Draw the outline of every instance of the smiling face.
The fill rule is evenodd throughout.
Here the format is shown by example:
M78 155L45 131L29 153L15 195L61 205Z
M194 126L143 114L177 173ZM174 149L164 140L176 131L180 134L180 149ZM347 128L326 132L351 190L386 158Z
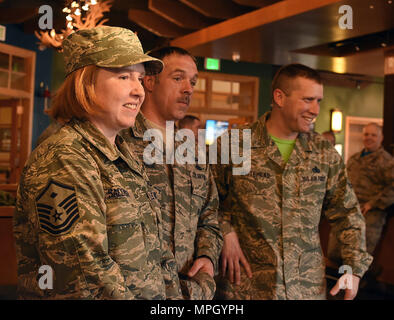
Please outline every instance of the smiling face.
M383 140L383 136L382 131L380 128L375 125L371 124L369 124L363 128L363 143L366 150L369 151L373 152L377 150L378 150L381 145Z
M283 124L282 127L283 134L288 137L295 138L300 133L310 131L314 122L320 111L320 103L323 98L323 86L315 81L304 77L297 77L294 79L288 79L288 84L287 88L283 90L277 88L274 92L274 99L275 103L279 108Z
M120 130L127 128L134 125L135 120L145 96L144 90L142 86L142 82L145 72L143 64L139 64L121 68L99 68L96 79L95 89L97 102L100 107L100 112L87 118L108 138L112 140Z
M156 119L162 124L169 120L178 120L183 118L186 114L189 108L190 102L194 87L196 85L198 74L197 67L193 59L189 55L171 54L163 58L164 68L162 72L156 76L147 76L144 80L145 85L148 90L153 107Z

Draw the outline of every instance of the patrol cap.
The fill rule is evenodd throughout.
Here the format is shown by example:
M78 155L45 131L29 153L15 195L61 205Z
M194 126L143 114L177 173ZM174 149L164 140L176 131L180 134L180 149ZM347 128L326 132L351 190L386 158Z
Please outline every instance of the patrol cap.
M122 27L100 26L95 28L79 30L69 35L63 42L63 49L66 73L68 76L71 72L88 65L95 65L101 67L108 67L119 68L141 63L144 63L147 74L156 74L161 72L163 68L163 62L144 53L142 46L136 34L129 30Z

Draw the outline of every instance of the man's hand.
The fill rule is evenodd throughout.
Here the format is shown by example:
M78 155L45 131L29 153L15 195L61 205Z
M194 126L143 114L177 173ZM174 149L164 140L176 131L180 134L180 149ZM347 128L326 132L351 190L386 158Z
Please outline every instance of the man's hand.
M372 209L372 205L371 204L367 202L368 203L366 203L361 207L361 211L364 216L365 216L370 209Z
M248 277L251 278L252 276L252 272L249 264L245 257L239 244L238 238L236 232L230 232L224 236L224 242L222 251L221 256L222 272L223 276L226 276L226 270L229 282L234 283L234 275L235 277L235 284L238 285L240 284L240 274L241 272L240 267L240 263L242 264L245 270Z
M334 297L341 289L345 289L345 293L344 300L352 300L356 297L358 290L360 278L356 276L349 274L343 274L338 280L334 287L331 289L330 294Z
M203 257L196 259L193 264L188 273L189 278L190 277L193 277L199 270L208 274L212 277L214 277L214 268L212 262L209 258Z

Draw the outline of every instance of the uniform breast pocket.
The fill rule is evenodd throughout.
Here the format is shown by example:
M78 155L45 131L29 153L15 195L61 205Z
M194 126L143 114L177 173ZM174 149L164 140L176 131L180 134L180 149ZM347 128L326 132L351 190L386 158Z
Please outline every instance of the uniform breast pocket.
M317 172L319 173L305 174L301 175L300 188L299 207L300 222L302 227L300 233L301 238L308 243L313 243L317 245L319 244L319 236L318 228L321 217L323 204L326 193L326 186L327 176L322 172Z
M108 247L109 253L113 260L119 264L122 268L126 268L128 270L142 270L146 264L147 256L145 242L145 229L140 214L139 206L129 201L121 201L117 200L107 202L107 227Z
M237 190L237 193L247 196L260 195L264 195L268 193L275 187L275 181L273 178L271 173L262 171L250 171L249 175L241 175L233 177L234 185L234 189Z

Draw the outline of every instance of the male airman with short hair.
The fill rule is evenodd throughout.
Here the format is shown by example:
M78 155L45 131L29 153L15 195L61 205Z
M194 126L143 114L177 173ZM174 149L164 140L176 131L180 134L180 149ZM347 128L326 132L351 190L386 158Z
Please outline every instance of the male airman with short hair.
M335 295L339 290L343 281L347 283L344 299L353 299L357 293L359 280L368 268L371 258L365 247L365 223L353 191L348 181L342 159L329 142L311 130L313 124L320 111L320 102L323 97L323 84L318 72L304 65L292 64L280 68L273 79L272 88L273 109L246 129L251 129L251 171L245 175L232 175L233 164L212 166L220 197L219 216L220 225L224 235L224 243L221 260L223 277L218 283L218 297L229 299L326 299L324 258L321 250L318 227L323 212L331 225L335 226L344 263L352 268L353 275L345 275L330 292Z
M170 158L174 151L169 149L169 145L174 144L174 138L166 135L166 122L183 119L189 107L193 89L197 81L198 73L195 59L186 50L176 47L166 47L148 53L164 62L164 70L160 76L145 76L143 83L146 94L145 100L140 113L137 117L135 126L124 132L123 136L133 151L144 161L150 184L157 189L160 200L163 218L164 242L171 248L176 260L184 299L212 299L215 292L215 282L213 278L217 266L223 239L220 230L217 219L218 197L214 180L209 165L205 164L178 163L177 157L173 163L159 163L147 164L144 158L144 151L150 142L143 138L148 129L155 129L161 134L163 143L159 149L165 160ZM180 143L175 143L176 148Z

